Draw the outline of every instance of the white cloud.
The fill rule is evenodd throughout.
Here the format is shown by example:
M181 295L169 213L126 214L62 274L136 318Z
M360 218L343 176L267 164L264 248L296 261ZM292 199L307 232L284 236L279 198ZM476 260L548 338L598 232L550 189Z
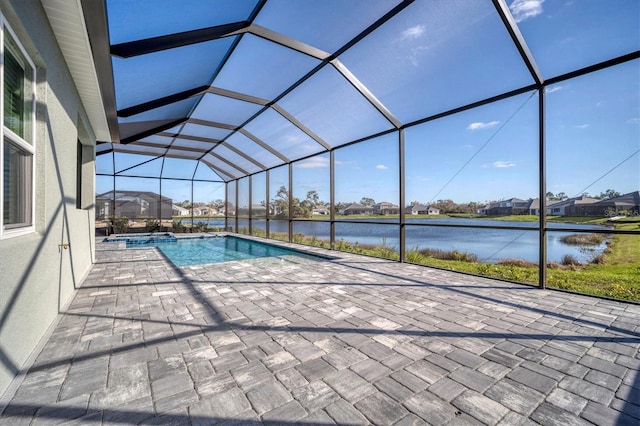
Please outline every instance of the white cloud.
M300 185L300 188L307 192L314 190L319 193L323 188L321 184L316 182L310 182L305 184Z
M427 46L418 46L410 48L410 53L406 57L408 61L412 66L417 67L420 65L420 57L421 57L423 53L422 52L427 50L430 48Z
M579 125L574 126L579 129L585 129L589 127L591 125L587 124L583 124Z
M407 179L412 181L416 181L427 182L431 181L431 178L426 176L416 175L409 175L411 176L407 176Z
M404 30L401 34L401 40L412 40L420 38L425 33L426 29L424 25L418 25L411 27Z
M376 169L383 170L389 169L388 168L388 167L382 164L378 164L377 166L376 164Z
M494 162L483 165L483 167L504 168L515 167L516 163L512 161L496 161Z
M492 127L500 123L498 122L500 121L492 121L487 123L479 122L475 122L470 124L467 129L470 130L476 130L488 128Z
M555 85L557 86L549 87L545 88L545 93L548 94L553 93L559 91L563 89L563 86Z
M518 23L528 19L539 15L543 12L542 5L545 0L514 0L509 7L514 18Z
M298 164L296 164L296 167L305 169L314 168L329 168L330 164L329 158L325 157L312 157L312 158L305 160Z
M469 144L464 144L466 145L462 145L462 148L467 149L469 149L473 148L473 145Z
M628 123L633 124L640 124L640 117L636 117L638 118L632 118L627 121Z

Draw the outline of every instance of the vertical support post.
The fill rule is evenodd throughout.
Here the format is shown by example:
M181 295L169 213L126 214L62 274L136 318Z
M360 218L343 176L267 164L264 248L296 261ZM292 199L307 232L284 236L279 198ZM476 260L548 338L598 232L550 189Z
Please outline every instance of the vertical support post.
M252 222L253 218L252 209L252 201L253 197L252 192L252 176L248 176L249 181L248 185L249 189L249 193L248 202L249 202L248 209L248 233L249 235L253 235L252 228Z
M160 173L158 179L159 177L159 212L158 217L160 221L160 224L162 224L162 213L161 206L163 193L162 188L162 184L163 180L162 175L163 175L164 165L166 157L162 157L162 161Z
M193 230L194 206L194 183L192 178L191 180L191 197L190 195L191 203L192 221L192 228Z
M330 151L330 211L330 249L335 251L335 148Z
M193 209L194 201L194 188L195 186L194 181L197 170L200 164L200 162L197 162L191 177L191 204ZM208 226L207 224L205 227L205 231L208 227Z
M191 233L193 233L194 225L194 215L193 196L193 186L191 186L191 191L190 210L191 228Z
M235 204L234 225L234 232L238 234L238 230L239 222L238 216L239 208L238 210L239 190L239 181L237 178L235 181Z
M229 191L228 182L225 181L225 191L224 210L225 214L224 221L224 228L225 232L227 231L229 226L228 221L228 216L229 196Z
M112 152L113 174L113 187L112 208L112 215L115 221L116 215L116 178L115 157L115 152ZM115 233L115 229L113 227L111 230ZM107 219L108 221L108 216Z
M266 209L266 216L265 214L266 221L265 226L266 238L270 238L270 210L271 206L270 199L270 170L266 170L266 177L265 181L266 187L265 195Z
M162 197L162 178L159 178L159 200L158 214L158 218L160 222L160 227L162 230L162 210L161 208L163 195Z
M405 229L406 223L405 210L404 206L406 205L405 194L405 133L404 129L400 129L398 134L399 164L399 222L399 246L400 263L405 262L406 248L405 240L406 228Z
M292 188L293 178L293 166L291 162L288 165L288 241L292 243L293 237L293 211L294 213L293 204L293 192Z
M545 116L545 86L543 85L538 89L539 101L539 183L539 195L540 199L539 206L540 210L539 215L539 271L538 286L542 289L546 288L547 258L547 246L546 193L546 157Z

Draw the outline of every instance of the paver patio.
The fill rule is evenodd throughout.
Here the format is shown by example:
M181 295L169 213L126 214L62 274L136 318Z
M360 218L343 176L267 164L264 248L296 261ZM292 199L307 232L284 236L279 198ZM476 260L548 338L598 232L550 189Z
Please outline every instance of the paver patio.
M0 424L277 424L345 424L408 425L419 424L582 425L640 425L640 306L546 290L417 266L313 248L307 250L335 256L332 260L295 257L232 262L178 269L156 249L124 250L121 243L97 243L97 261L19 385L0 418Z

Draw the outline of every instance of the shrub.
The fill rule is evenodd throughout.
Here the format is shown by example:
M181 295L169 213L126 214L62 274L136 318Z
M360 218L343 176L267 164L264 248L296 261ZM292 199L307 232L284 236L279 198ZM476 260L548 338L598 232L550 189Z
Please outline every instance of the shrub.
M510 266L524 267L531 268L537 268L539 264L521 259L505 259L498 262L499 265Z
M160 227L160 223L157 219L148 217L144 219L145 223L145 232L153 232L158 231Z
M547 264L547 268L550 269L565 269L565 265L560 264L562 263L554 262L548 262Z
M172 223L172 229L174 233L182 233L186 232L186 226L180 221L173 220Z
M397 257L398 253L394 246L387 245L386 238L383 237L381 245L375 246L374 252L381 257L389 259L393 259Z
M206 222L200 222L202 221L195 223L194 223L192 227L192 232L206 232L208 228L208 226Z
M563 265L572 266L579 266L582 264L578 260L571 255L567 255L569 254L563 256L561 264L562 263Z
M109 218L109 222L112 228L114 234L121 234L129 232L129 218L125 217L113 217L113 216Z
M265 229L259 228L254 228L256 227L252 228L252 235L254 236L266 238L266 233Z
M288 235L287 233L279 232L270 232L269 238L277 240L282 241L288 242Z
M421 254L417 247L405 253L405 260L410 263L414 263L419 264L423 263L425 261L425 257Z
M342 239L339 239L341 240L335 242L335 249L339 251L352 251L352 244L349 242Z
M427 248L420 250L420 254L426 257L430 257L435 259L446 260L450 260L470 262L477 262L478 260L476 255L471 253L460 252L457 250L447 251Z

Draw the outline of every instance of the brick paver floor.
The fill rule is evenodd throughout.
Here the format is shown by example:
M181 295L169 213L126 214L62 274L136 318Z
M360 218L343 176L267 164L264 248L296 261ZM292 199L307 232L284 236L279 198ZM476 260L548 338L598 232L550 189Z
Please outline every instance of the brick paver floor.
M231 262L177 269L156 249L125 250L117 243L97 243L97 261L0 417L0 424L259 424L370 424L383 425L446 424L535 425L640 425L640 306L546 290L355 255L310 249L337 257L333 260L292 257Z

